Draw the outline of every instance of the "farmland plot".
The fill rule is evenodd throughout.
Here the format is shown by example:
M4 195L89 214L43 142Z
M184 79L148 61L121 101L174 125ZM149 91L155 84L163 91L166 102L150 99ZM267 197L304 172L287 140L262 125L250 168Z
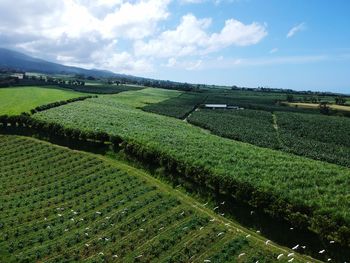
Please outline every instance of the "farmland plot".
M169 167L178 167L180 173L194 177L202 185L211 185L227 188L239 199L261 208L276 216L282 215L294 225L300 227L306 226L324 238L337 240L337 242L349 245L348 230L350 226L350 217L349 213L350 203L349 196L350 172L348 168L312 160L277 151L261 148L208 134L200 129L176 119L149 113L137 109L131 105L138 104L137 100L128 101L124 98L134 92L121 93L123 99L114 96L87 100L70 104L33 115L36 119L53 123L58 123L66 127L95 132L102 131L121 137L128 144L128 149L131 149L140 156L152 156L151 160L156 160L160 163L167 163Z
M159 182L141 171L121 163L90 154L74 151L25 137L0 135L0 262L71 262L75 261L98 262L204 262L227 262L231 261L248 262L275 262L278 255L283 254L280 262L286 262L294 257L294 262L305 262L311 259L295 254L287 256L292 251L278 247L272 243L267 244L265 239L219 216L188 197Z

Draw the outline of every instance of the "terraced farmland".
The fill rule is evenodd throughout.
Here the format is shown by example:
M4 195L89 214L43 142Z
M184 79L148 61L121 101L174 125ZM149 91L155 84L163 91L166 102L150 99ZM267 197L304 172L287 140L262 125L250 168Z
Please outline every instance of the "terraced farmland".
M89 132L97 132L102 131L119 137L124 141L126 150L134 153L139 157L160 163L186 177L191 177L202 186L208 186L212 189L222 189L229 192L239 200L260 208L273 215L287 220L296 227L310 229L322 237L329 240L335 240L345 246L349 246L349 237L350 217L349 213L350 201L348 197L349 191L350 170L344 167L316 161L273 150L261 148L212 135L177 119L148 113L135 108L135 104L139 105L133 92L127 92L120 95L87 100L70 104L33 115L35 119L52 123L58 123L68 128L79 129ZM127 101L128 96L133 99Z
M75 261L96 262L258 262L275 262L279 254L280 262L288 262L294 258L294 262L305 262L310 260L288 250L280 248L251 232L217 215L192 199L179 192L175 191L141 171L121 163L90 154L73 151L26 137L0 135L0 262L71 262Z

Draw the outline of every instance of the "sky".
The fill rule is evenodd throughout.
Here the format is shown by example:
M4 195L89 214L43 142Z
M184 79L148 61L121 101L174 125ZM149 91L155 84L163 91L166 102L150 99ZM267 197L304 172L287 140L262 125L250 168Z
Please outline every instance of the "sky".
M114 72L159 79L195 83L280 88L300 90L329 91L350 93L350 1L346 0L136 0L130 1L116 0L19 0L0 0L0 47L13 49L33 56L67 65L110 70Z

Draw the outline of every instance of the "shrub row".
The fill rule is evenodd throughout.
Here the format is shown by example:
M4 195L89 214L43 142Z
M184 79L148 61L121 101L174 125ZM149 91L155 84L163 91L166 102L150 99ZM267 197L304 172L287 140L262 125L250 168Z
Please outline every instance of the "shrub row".
M87 99L90 98L97 98L97 96L83 96L81 97L73 98L66 100L55 102L39 106L31 110L30 111L31 115L32 114L46 110L64 105L78 101L82 101Z

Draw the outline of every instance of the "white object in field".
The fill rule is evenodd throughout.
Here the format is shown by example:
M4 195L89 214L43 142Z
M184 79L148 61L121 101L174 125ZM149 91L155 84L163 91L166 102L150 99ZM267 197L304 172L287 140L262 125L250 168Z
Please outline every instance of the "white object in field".
M225 104L205 104L205 108L213 108L211 109L220 108L218 109L222 108L220 109L227 108L227 105Z
M240 253L242 254L239 254L238 258L240 258L246 254L244 253Z
M284 254L279 254L277 257L278 260L284 256Z
M298 244L291 249L294 250L295 250L299 248L299 244Z

